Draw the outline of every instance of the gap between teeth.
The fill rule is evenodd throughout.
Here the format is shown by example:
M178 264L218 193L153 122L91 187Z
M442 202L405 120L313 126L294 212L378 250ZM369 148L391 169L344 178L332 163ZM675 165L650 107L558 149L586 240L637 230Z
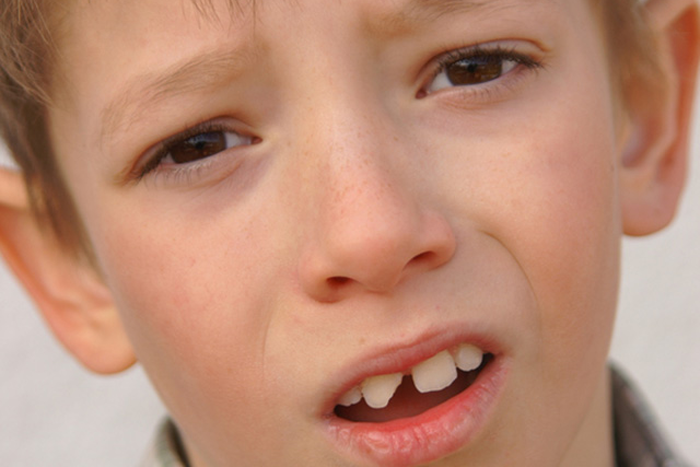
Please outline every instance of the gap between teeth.
M451 351L445 350L418 364L411 369L412 379L417 390L422 393L442 390L451 385L457 377L457 368L466 372L477 369L481 365L483 358L483 352L475 346L470 344L461 344ZM339 405L350 406L360 402L363 398L368 406L375 409L385 408L401 383L403 376L402 372L383 375L373 376L366 379L359 385L352 388L339 399Z

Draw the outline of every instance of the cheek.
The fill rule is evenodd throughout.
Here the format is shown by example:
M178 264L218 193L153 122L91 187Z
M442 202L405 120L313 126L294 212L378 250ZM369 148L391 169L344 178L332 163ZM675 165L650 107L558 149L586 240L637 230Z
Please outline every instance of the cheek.
M545 407L543 429L546 438L561 441L574 434L560 427L577 427L589 408L607 357L613 328L617 300L621 233L618 203L615 142L605 118L581 118L579 122L559 131L557 139L542 133L536 136L547 144L532 146L534 159L529 161L529 170L533 176L526 182L513 184L512 196L522 199L503 221L521 226L516 229L504 228L504 242L518 261L529 283L537 305L538 338L529 357L533 370L522 378L536 395L532 405ZM556 129L556 121L547 124Z
M212 407L229 407L236 410L238 427L250 425L240 421L259 416L246 408L266 406L258 398L263 397L262 391L251 390L264 382L263 347L271 305L266 292L274 265L271 252L260 245L271 243L265 236L266 229L259 225L254 229L245 222L245 207L238 216L229 211L212 209L198 215L192 212L169 215L155 209L142 199L140 203L132 203L128 216L135 224L145 226L135 233L131 226L108 220L119 218L122 204L104 202L111 209L92 224L94 238L101 239L96 248L126 328L137 354L165 403L178 420L190 422L188 426L202 426L204 413L212 414ZM244 392L246 404L240 402ZM260 217L265 211L257 210Z
M548 124L560 137L555 139L539 154L542 158L537 171L541 176L535 179L536 184L521 189L537 192L532 206L522 206L522 215L531 216L525 236L531 240L521 248L523 263L534 265L529 279L534 289L542 291L537 298L543 311L542 327L546 332L543 351L563 366L588 363L595 367L607 353L617 299L621 229L619 213L617 178L617 152L612 113L607 100L587 104L583 99L565 106L558 122L552 121ZM596 94L582 93L583 96L606 96L606 89L596 89ZM566 114L578 117L567 121ZM536 234L539 227L544 234Z
M520 107L492 116L485 114L482 122L471 122L468 127L442 121L454 134L472 135L443 148L448 155L438 168L445 192L458 195L450 197L448 209L459 219L469 219L469 224L500 242L518 265L532 292L537 305L536 320L542 339L531 361L547 362L552 375L563 369L565 374L572 372L572 362L580 362L583 374L599 367L607 351L616 302L618 275L620 228L617 186L617 152L609 87L602 71L589 79L570 80L565 83L548 83L546 95L537 94Z
M501 186L511 206L489 226L518 262L533 292L538 308L538 323L541 340L532 356L542 371L538 376L553 392L551 400L569 404L563 394L571 394L577 401L591 386L606 358L612 331L617 298L621 229L619 215L616 163L617 154L611 114L604 100L593 104L582 99L572 101L540 116L538 127L548 129L538 131L534 128L520 133L521 158L510 167L511 174ZM598 90L597 94L581 94L605 96L605 90Z
M510 238L534 291L541 310L541 328L545 338L542 353L565 364L575 360L582 362L588 359L598 361L606 353L616 301L618 274L620 229L618 215L616 177L614 166L614 143L604 137L593 138L606 130L591 124L587 132L580 126L568 134L571 138L554 141L539 153L541 160L534 170L536 175L529 184L517 187L520 193L531 193L527 203L519 203L512 216L522 228L510 233Z

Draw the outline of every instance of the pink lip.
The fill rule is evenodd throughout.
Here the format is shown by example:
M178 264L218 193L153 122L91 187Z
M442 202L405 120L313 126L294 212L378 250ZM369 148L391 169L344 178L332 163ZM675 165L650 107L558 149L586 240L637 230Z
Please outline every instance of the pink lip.
M448 333L442 333L427 338L417 345L391 350L368 363L350 379L351 384L343 385L339 395L368 376L405 371L420 362L440 351L463 342L472 343L495 357L481 372L474 383L463 392L439 405L416 416L382 423L352 422L333 415L334 402L329 403L330 407L326 413L326 431L331 441L340 451L360 460L384 466L404 467L432 461L447 456L470 442L485 424L505 384L508 371L507 359L492 341L479 336Z

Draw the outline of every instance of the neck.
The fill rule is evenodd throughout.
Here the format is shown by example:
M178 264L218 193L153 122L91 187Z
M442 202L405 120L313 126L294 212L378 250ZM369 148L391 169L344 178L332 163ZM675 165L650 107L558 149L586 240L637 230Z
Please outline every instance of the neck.
M577 435L569 449L560 467L615 467L615 462L613 424L611 402L611 391L609 370L605 368L587 415Z

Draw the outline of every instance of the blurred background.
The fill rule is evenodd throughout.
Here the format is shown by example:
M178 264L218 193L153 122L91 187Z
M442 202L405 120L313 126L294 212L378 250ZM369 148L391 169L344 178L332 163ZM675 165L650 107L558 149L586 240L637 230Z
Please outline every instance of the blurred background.
M105 377L88 374L52 338L24 292L0 262L0 465L15 467L80 467L84 466L125 467L137 465L158 421L166 413L139 366L117 376ZM642 390L676 447L691 464L700 466L700 119L696 119L692 161L688 187L676 221L664 232L648 238L625 240L620 307L611 358L622 366ZM0 164L7 164L9 159L0 147Z

